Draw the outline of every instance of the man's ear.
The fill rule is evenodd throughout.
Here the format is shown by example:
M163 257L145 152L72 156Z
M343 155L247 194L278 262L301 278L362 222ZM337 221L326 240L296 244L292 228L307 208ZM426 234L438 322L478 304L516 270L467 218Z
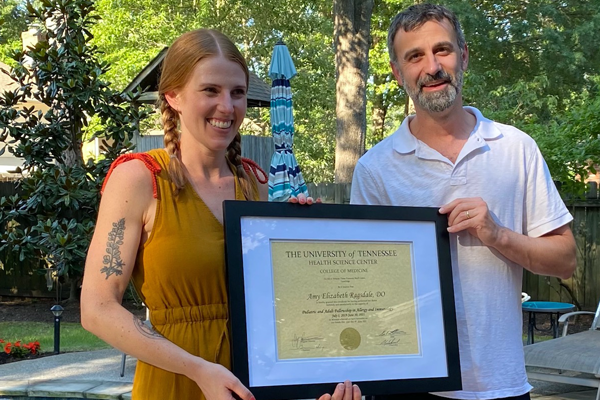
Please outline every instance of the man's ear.
M465 43L463 50L462 51L462 58L461 60L462 70L465 71L467 70L469 59L469 52L468 47Z
M391 61L390 60L390 64L393 74L397 81L400 86L403 87L403 81L402 76L398 67L397 62Z
M171 108L178 112L179 112L179 98L174 90L165 93L165 98Z

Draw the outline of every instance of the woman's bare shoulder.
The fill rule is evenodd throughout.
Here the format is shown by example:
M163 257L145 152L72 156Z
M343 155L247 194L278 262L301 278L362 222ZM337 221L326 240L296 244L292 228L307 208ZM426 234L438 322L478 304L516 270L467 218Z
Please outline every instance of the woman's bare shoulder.
M154 181L156 177L153 171L151 171L143 161L138 159L132 159L115 166L107 177L104 188L103 197L118 197L127 200L136 200L145 203L151 201L154 196Z

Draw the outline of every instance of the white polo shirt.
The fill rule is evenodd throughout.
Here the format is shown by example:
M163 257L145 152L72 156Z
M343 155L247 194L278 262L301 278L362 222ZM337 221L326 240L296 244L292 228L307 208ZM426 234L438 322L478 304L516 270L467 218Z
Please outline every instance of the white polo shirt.
M464 107L478 119L474 128L454 164L411 134L408 116L395 133L380 142L359 159L354 172L350 203L357 204L439 207L458 198L482 197L497 223L518 233L533 237L539 237L570 222L572 218L555 188L546 164L534 140L523 132L511 126L500 124L487 119L475 108ZM517 396L532 390L525 373L522 338L521 290L523 269L488 247L465 231L450 236L463 391L436 393L442 396L463 399L487 399Z

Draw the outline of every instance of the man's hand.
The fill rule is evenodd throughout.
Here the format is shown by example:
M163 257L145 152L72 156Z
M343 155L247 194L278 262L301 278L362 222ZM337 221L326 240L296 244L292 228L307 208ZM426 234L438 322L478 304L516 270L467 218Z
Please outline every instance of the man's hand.
M555 276L566 279L571 276L576 267L576 247L574 238L568 224L559 227L539 237L530 237L513 231L497 224L485 201L480 198L460 198L443 206L438 210L442 214L448 214L448 232L455 233L466 230L472 235L478 238L484 245L494 248L511 261L536 274Z
M472 235L478 238L485 245L494 247L500 236L502 229L494 220L489 210L486 202L480 198L459 198L441 207L438 211L442 214L448 214L448 224L449 222L448 232L455 233L466 230Z
M336 387L334 391L333 395L327 394L322 395L318 400L361 400L362 395L360 389L357 385L353 385L350 381L346 381L343 383L339 383Z

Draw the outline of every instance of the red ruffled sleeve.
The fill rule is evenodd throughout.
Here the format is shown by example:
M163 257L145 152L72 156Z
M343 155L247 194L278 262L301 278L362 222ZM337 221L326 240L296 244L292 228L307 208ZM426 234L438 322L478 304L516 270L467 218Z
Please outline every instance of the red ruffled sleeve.
M152 174L153 193L153 197L156 198L158 197L156 177L161 171L161 168L157 161L147 153L128 153L120 156L112 163L110 168L106 176L103 184L101 190L101 195L104 191L105 187L112 172L117 166L125 162L135 159L142 161L144 164Z

